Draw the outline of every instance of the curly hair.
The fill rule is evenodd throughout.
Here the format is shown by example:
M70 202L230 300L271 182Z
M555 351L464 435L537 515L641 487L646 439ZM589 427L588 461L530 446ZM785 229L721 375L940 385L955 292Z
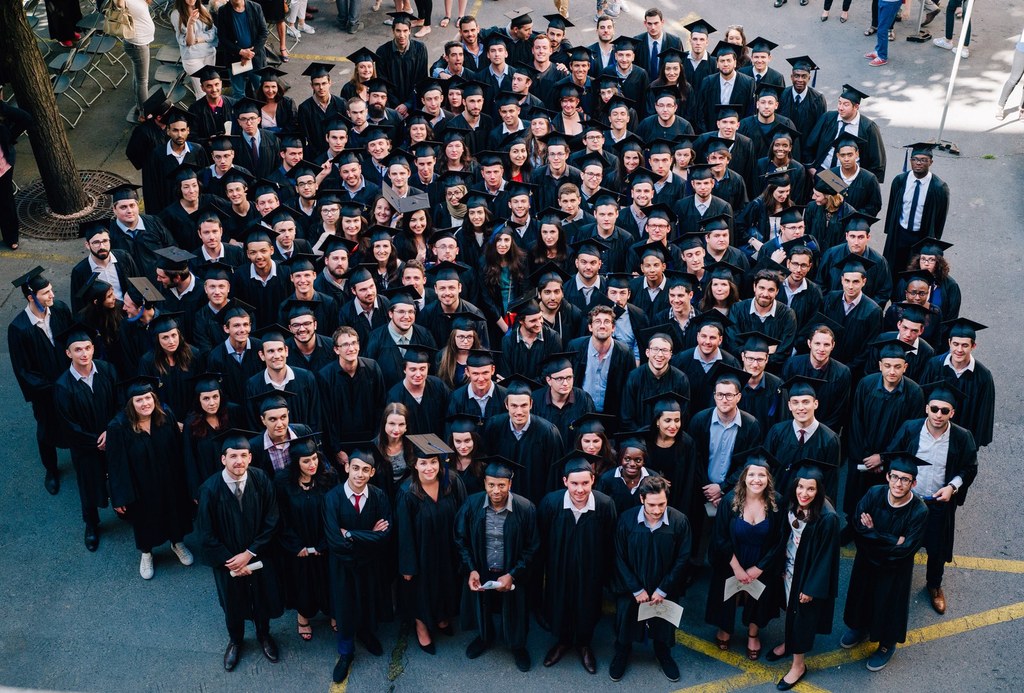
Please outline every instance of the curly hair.
M742 471L734 489L734 496L732 504L732 510L737 513L742 513L747 497L746 482L746 478L750 468L757 465L747 465ZM769 471L767 484L763 494L765 505L773 512L778 510L774 485L774 481Z

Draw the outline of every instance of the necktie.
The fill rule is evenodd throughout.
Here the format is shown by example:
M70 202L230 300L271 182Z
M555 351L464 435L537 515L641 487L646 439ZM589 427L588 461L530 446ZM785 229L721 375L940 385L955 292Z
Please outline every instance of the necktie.
M353 501L356 512L359 513L360 511L360 503L362 494L353 494Z
M232 354L237 362L237 363L242 364L243 356L244 356L244 352L242 352L232 351Z
M242 483L241 481L235 481L236 485L234 494L240 506L242 505L243 494Z
M758 74L755 73L755 89L756 91L756 87L760 84L762 79L762 75Z
M906 229L911 232L916 231L915 226L915 219L920 197L921 184L921 180L916 180L909 213Z
M650 75L657 75L659 68L659 41L653 41L650 57Z
M798 94L794 94L794 104L795 106L799 106L801 102L801 96Z
M837 147L833 146L832 155L831 161L829 165L829 168L835 167L837 162ZM836 137L837 140L840 137L845 133L847 125L846 121L841 121L841 125Z
M259 153L257 139L254 137L250 139L251 156L254 170L259 161Z
M805 437L806 431L802 428L798 430L798 444L802 447L805 443Z

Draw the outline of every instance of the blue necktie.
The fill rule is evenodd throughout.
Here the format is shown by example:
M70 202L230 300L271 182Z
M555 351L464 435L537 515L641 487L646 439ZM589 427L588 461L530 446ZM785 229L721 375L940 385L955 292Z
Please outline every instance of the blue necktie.
M921 180L916 180L907 223L907 230L911 232L915 232L915 219L920 196L921 184Z
M650 58L650 75L655 75L658 73L659 65L659 43L656 39L653 43Z

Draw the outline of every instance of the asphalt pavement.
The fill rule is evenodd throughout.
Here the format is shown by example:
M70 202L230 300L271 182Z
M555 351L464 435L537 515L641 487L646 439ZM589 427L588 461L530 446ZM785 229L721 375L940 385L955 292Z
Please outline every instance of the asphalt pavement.
M964 293L962 314L991 327L980 334L976 357L994 372L997 390L995 441L979 454L980 472L957 522L956 565L948 568L945 586L950 608L944 617L933 613L924 592L924 565L915 570L908 641L884 671L871 675L863 666L869 650L840 651L842 597L833 634L819 638L809 676L797 690L1019 690L1024 683L1020 641L1024 638L1024 532L1017 463L1024 451L1021 395L1021 306L1024 122L993 119L996 94L1006 76L1024 18L1024 2L978 3L970 58L962 62L943 138L956 144L960 156L937 150L933 172L948 182L953 198L945 238L957 245L947 256ZM31 415L13 379L5 339L0 347L0 401L5 401L4 474L0 479L0 614L0 686L80 691L285 691L329 688L335 645L328 622L316 619L313 642L299 641L292 612L273 622L272 631L281 646L281 662L273 666L259 655L251 631L237 671L227 675L220 666L226 635L209 568L180 566L166 547L157 552L155 579L142 581L130 528L105 510L98 553L85 551L73 472L66 451L60 456L64 487L55 499L44 492ZM440 639L435 658L423 653L392 624L381 630L386 656L374 659L359 648L347 689L353 691L474 691L496 686L523 691L643 689L664 692L698 685L709 691L770 690L787 666L747 662L739 649L720 654L713 645L714 628L703 623L706 579L689 592L675 656L683 673L678 684L666 681L647 648L639 648L622 683L611 683L606 672L613 651L609 616L594 639L600 673L589 677L572 655L548 670L540 665L551 636L533 626L529 642L535 670L520 675L507 651L499 647L471 662L462 655L471 634ZM902 145L936 137L953 56L931 45L904 41L915 28L900 24L887 67L871 68L862 57L875 41L862 35L869 19L869 3L855 2L848 23L840 23L838 2L828 23L819 22L820 5L800 6L796 0L774 10L771 0L691 3L662 2L671 32L699 15L721 28L741 22L749 39L759 34L778 42L774 66L789 75L784 57L808 53L822 68L817 82L832 108L841 83L848 82L872 95L861 109L881 125L889 159L888 180L902 169ZM101 98L69 135L80 169L103 169L139 181L123 154L130 128L123 119L131 100L128 83ZM8 281L40 263L66 301L70 268L85 255L80 241L45 242L23 237L20 251L0 255L0 323L6 326L25 302ZM388 40L383 13L365 13L366 31L353 37L334 29L332 4L318 0L317 34L303 36L285 69L294 76L291 94L299 102L309 93L300 72L314 56L344 56L364 44L372 48ZM592 5L572 3L568 38L577 45L595 42ZM473 0L469 9L486 26L505 22L502 13L517 6L509 0ZM619 33L640 33L644 6L633 0L618 21ZM433 58L456 32L435 26L444 9L439 1L434 8L435 28L425 41ZM22 140L16 178L23 186L35 177L30 146ZM761 638L766 651L782 638L782 622L776 619ZM335 89L347 78L352 66L343 62L335 72ZM843 559L842 596L852 561ZM158 41L174 41L166 29L159 30ZM871 242L880 249L884 239L879 230ZM541 2L534 16L547 12L554 8ZM942 32L942 14L930 28ZM1019 87L1009 103L1020 104Z

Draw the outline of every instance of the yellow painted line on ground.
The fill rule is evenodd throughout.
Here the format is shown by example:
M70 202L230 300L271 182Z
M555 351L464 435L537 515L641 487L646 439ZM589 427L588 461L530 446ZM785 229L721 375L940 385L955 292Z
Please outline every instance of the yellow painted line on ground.
M728 693L766 683L770 680L760 673L746 672L711 682L680 689L674 693Z
M340 683L332 683L329 688L329 693L346 693L347 689L348 678L344 682Z
M78 262L80 258L75 258L65 254L55 253L40 253L20 250L12 252L6 252L0 255L0 259L5 260L26 260L24 259L52 262L64 262L73 264Z
M293 53L289 52L290 58L315 62L332 62L339 63L348 62L347 58L341 56L323 55L303 54Z
M1024 561L1018 560L989 558L969 556L954 556L952 562L947 563L947 567L969 570L975 570L991 572L1000 572L1016 574L1024 574ZM856 550L852 548L842 548L841 553L841 558L852 559L856 556ZM919 552L915 557L915 565L927 565L927 555L923 552Z

